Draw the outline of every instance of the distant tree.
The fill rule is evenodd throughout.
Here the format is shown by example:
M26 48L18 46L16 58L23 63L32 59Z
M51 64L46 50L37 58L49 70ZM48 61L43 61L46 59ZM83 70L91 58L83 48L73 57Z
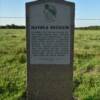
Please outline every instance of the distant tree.
M22 25L20 26L13 24L10 25L0 26L0 28L9 29L25 29L25 28L24 24L22 27Z

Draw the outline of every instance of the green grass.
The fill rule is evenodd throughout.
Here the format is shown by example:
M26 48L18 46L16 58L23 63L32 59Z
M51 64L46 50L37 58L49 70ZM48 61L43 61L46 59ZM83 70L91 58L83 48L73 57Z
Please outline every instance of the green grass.
M18 99L20 100L20 97L23 96L24 91L25 93L26 85L26 57L25 36L25 30L20 30L8 29L2 30L4 29L0 29L0 100L18 100Z
M25 96L26 86L26 44L25 42L26 40L25 35L26 37L25 30L21 29L0 29L0 100L22 100L22 96L23 98ZM100 100L100 30L77 30L75 32L75 46L74 53L75 51L74 58L74 90L73 88L74 97L78 99L79 100Z
M74 53L75 51L74 62L74 94L77 99L78 97L78 100L100 100L100 30L96 31L97 30L86 30L88 31L82 30L77 30L75 33L75 48Z

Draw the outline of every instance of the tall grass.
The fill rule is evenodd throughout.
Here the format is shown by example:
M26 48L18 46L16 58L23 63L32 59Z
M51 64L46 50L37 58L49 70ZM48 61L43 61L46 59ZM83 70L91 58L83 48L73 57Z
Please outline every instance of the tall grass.
M74 73L74 93L75 97L79 100L100 100L100 92L99 94L100 90L100 31L98 30L99 31L93 30L77 30L75 33L75 49L74 53L75 51L74 58L74 70L75 68Z
M25 30L21 30L7 29L3 30L5 29L0 29L0 100L18 100L22 96L25 91L26 87L26 49L25 44L26 46L25 41Z
M23 100L21 99L25 96L26 86L26 45L25 30L23 29L0 29L0 100ZM98 30L76 30L75 32L74 51L75 52L74 57L74 84L73 93L75 98L79 100L100 100L100 31Z

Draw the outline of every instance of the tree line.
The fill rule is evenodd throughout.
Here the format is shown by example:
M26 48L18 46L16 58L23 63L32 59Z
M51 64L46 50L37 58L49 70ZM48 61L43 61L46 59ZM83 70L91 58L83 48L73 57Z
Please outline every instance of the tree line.
M100 30L100 26L89 26L87 27L79 27L75 28L75 29L88 30Z
M23 25L18 26L20 25L11 24L13 25L6 25L2 26L1 24L0 29L25 29L27 27ZM74 29L80 30L78 29L85 30L89 30L87 29L92 30L100 30L100 26L89 26L87 27L77 27Z
M20 25L11 24L13 25L8 25L0 26L0 29L25 29L25 26L23 25L18 26Z

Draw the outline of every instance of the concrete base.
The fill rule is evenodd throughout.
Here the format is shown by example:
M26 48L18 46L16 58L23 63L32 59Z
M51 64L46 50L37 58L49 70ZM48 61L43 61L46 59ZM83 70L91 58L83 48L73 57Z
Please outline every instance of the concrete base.
M28 91L27 96L27 100L72 100L72 66L62 65L31 65L30 67L29 65L28 72L28 84L27 82L28 87L27 89Z

